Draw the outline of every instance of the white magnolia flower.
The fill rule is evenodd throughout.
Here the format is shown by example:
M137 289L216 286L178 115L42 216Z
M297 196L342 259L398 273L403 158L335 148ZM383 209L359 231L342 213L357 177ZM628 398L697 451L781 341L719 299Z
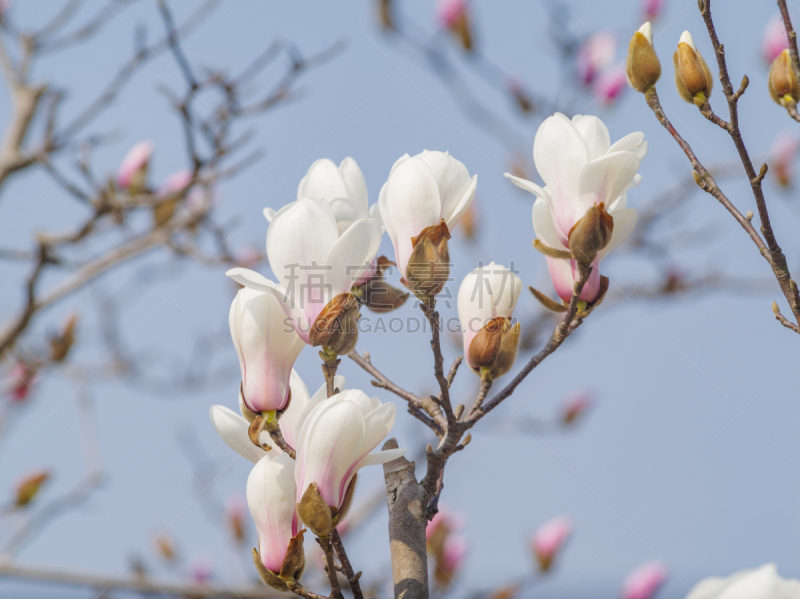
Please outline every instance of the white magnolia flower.
M382 233L378 220L373 218L357 220L340 235L333 210L327 201L306 198L286 205L274 215L267 233L267 255L273 272L281 284L277 284L252 270L240 268L231 269L226 274L244 286L267 293L272 293L278 298L299 336L308 344L312 325L320 313L332 299L343 293L350 293L351 288L376 257Z
M602 204L614 220L613 233L607 246L598 252L590 278L583 290L581 298L590 302L596 300L600 290L600 271L597 265L607 253L627 239L634 227L638 217L636 210L626 208L628 190L638 185L641 178L636 172L647 151L647 143L642 132L631 133L612 145L607 128L598 117L578 115L571 120L560 112L544 121L538 130L534 141L533 154L535 165L545 184L544 188L530 181L506 174L517 186L534 194L537 198L533 208L533 226L538 239L545 245L558 250L569 250L569 232L591 206ZM565 301L570 301L574 282L578 276L576 261L548 257L547 261L553 283L559 296Z
M296 509L295 500L294 461L285 453L276 457L264 456L254 466L248 478L246 495L249 509L254 520L258 536L259 556L264 567L274 573L279 573L284 562L291 539L299 532L300 524Z
M244 404L252 412L261 413L283 409L289 399L290 379L294 362L305 345L303 341L286 321L286 316L281 304L272 293L266 293L246 288L239 290L232 303L229 314L229 324L232 338L240 363Z
M402 456L406 449L395 449L370 453L391 430L396 416L396 406L392 403L383 404L376 398L370 398L360 390L346 390L322 401L310 410L302 424L296 449L295 477L297 485L297 502L301 500L310 483L316 483L319 491L328 505L337 508L341 508L348 488L357 471L366 466L384 463Z
M486 266L482 266L472 271L465 277L460 286L457 299L458 313L462 330L464 354L470 366L476 368L469 358L471 341L490 320L500 317L510 319L522 288L522 280L506 267L498 266L493 262Z
M381 218L394 247L397 265L403 278L408 279L406 271L412 251L412 238L418 236L425 228L436 225L443 219L451 232L466 211L473 199L477 183L477 175L470 177L465 165L445 152L427 151L412 157L407 154L396 161L392 168L388 179L381 189L379 200Z
M267 452L253 444L248 435L249 423L241 415L222 405L213 405L210 411L211 420L218 434L229 447L253 463L258 462L263 456L268 454L275 457L282 452L271 440L268 432L262 431L260 441L272 447L271 451ZM303 421L311 410L328 396L325 383L311 397L305 384L296 371L292 370L291 377L291 402L285 412L278 418L282 435L291 448L296 447L299 430ZM346 385L345 377L337 375L334 380L334 387L344 390ZM240 404L242 399L240 394Z
M740 571L728 577L710 577L703 580L693 587L685 599L800 599L800 580L792 579L785 579L778 575L775 564L767 564L759 568Z

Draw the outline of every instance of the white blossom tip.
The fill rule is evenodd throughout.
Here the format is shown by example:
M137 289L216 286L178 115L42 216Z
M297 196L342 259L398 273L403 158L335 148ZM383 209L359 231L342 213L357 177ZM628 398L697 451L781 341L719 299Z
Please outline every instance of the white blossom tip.
M650 44L652 45L652 29L651 24L648 20L640 27L638 31L643 34Z
M693 39L691 35L688 31L684 31L681 35L679 43L687 43L692 49L696 51L696 48L694 44Z

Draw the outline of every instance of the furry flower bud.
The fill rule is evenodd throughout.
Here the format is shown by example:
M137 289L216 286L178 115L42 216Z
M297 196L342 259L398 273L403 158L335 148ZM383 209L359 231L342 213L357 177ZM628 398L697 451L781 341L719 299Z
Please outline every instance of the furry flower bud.
M358 303L355 296L351 293L342 293L333 298L320 313L314 322L309 335L309 339L312 346L323 346L338 355L345 354L355 347L358 337L357 319L358 315Z
M791 65L791 58L788 50L783 50L774 60L770 68L768 79L768 86L769 92L773 100L780 105L785 106L789 103L797 103L800 99L800 85Z
M688 31L684 31L679 40L678 48L673 56L675 72L675 83L681 98L690 103L694 103L695 98L703 99L710 97L713 85L713 79L710 71L704 59L696 49L691 35Z
M516 356L520 332L520 323L511 324L511 318L498 317L489 321L472 340L469 349L469 363L487 373L490 378L494 379L508 372L514 364Z
M606 212L604 203L602 202L598 205L594 205L588 209L582 218L574 224L569 233L568 239L570 252L577 262L590 265L596 257L598 252L606 247L610 241L614 227L614 218Z
M626 65L626 74L631 87L637 91L643 93L656 84L661 74L661 65L652 43L652 34L650 22L646 22L633 36L630 41Z
M427 227L417 236L412 239L412 250L407 269L407 279L411 290L419 297L435 297L443 288L449 278L450 270L450 261L448 245L450 233L447 225L443 218L438 225Z

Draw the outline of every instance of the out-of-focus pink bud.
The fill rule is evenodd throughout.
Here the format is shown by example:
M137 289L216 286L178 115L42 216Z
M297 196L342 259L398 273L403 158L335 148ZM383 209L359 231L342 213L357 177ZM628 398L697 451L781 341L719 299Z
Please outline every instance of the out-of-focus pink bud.
M762 37L762 55L767 65L771 65L772 63L784 50L789 48L788 36L783 22L780 15L775 15L768 23L765 27Z
M173 561L176 557L176 549L172 538L165 533L160 533L155 540L156 550L160 557L167 561Z
M595 81L593 87L593 95L603 104L608 106L614 103L627 87L627 78L625 64L620 63L603 71Z
M36 371L33 367L24 362L20 361L11 368L4 385L5 391L9 398L13 402L20 403L24 401L29 397L33 384Z
M172 174L167 178L159 190L159 195L166 196L179 193L185 190L192 183L193 177L192 171L188 169L183 169Z
M243 498L237 495L229 498L226 508L226 519L234 539L238 542L243 542L245 538L244 519L247 507Z
M194 559L190 568L190 576L193 583L199 585L209 582L213 575L211 568L203 561L199 559Z
M626 578L623 583L622 592L622 599L651 599L668 578L668 570L661 562L653 561L645 564L632 571Z
M517 106L522 113L531 113L536 109L532 97L519 80L513 77L508 77L505 81L505 86L514 99Z
M643 14L642 21L654 21L659 18L663 11L664 10L665 0L643 0Z
M117 180L118 187L122 189L139 188L144 185L148 165L154 150L154 145L148 141L144 141L138 143L131 148L121 163L118 171Z
M589 408L591 408L594 402L592 395L586 391L580 391L567 397L564 402L562 416L562 423L566 425L572 424L578 420Z
M473 43L469 13L467 0L440 0L437 6L436 13L437 22L442 26L446 27L458 37L463 48L468 51L472 51Z
M581 83L588 85L592 83L598 75L602 71L612 63L615 53L616 40L613 34L607 31L600 31L593 34L584 41L578 51L576 59L576 67L578 76Z
M562 516L550 520L543 524L535 533L532 540L532 546L541 572L547 572L551 567L554 560L571 534L572 530L572 526L569 519Z
M443 590L449 587L457 575L461 567L468 552L468 544L465 538L458 535L451 535L446 538L441 559L437 561L434 577L438 587Z
M778 134L773 142L770 154L771 158L770 165L770 170L775 176L778 182L782 187L787 188L792 184L795 167L794 165L798 149L800 146L800 139L795 136L782 132Z

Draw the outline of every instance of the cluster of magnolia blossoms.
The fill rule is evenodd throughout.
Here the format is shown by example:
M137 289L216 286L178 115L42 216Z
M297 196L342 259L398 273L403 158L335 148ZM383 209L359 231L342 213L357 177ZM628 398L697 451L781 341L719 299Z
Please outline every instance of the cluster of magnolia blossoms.
M438 295L450 277L449 237L472 202L478 181L461 162L444 152L425 151L415 156L404 155L393 166L374 206L370 207L364 175L351 157L338 165L326 159L316 161L299 184L297 200L278 210L265 209L267 221L266 251L276 282L245 268L230 269L228 276L243 285L230 306L229 323L241 370L238 414L223 406L213 406L210 418L227 445L255 464L247 483L247 501L258 531L259 546L253 557L263 580L277 589L292 590L304 570L303 536L307 529L317 536L333 573L331 533L343 519L352 499L358 469L398 458L406 450L396 449L371 453L392 428L397 408L357 390L345 390L345 380L334 376L341 355L354 349L358 336L357 319L362 305L380 313L400 307L412 292L430 317ZM518 178L515 182L539 196L534 208L534 229L541 240L534 245L546 253L557 292L568 303L578 277L586 283L581 297L589 304L599 301L605 288L596 266L604 254L627 237L635 222L636 212L625 208L625 192L639 180L636 170L646 150L641 134L630 134L611 147L606 127L596 117L577 117L571 121L559 113L544 122L533 148L537 166L547 185L544 189ZM490 263L467 274L457 295L466 361L479 377L490 381L510 371L516 356L521 326L511 320L523 283L511 269ZM305 346L319 347L327 383L312 396L292 366ZM396 265L406 292L387 284L384 276L389 265ZM377 254L384 230L394 246L394 262Z

